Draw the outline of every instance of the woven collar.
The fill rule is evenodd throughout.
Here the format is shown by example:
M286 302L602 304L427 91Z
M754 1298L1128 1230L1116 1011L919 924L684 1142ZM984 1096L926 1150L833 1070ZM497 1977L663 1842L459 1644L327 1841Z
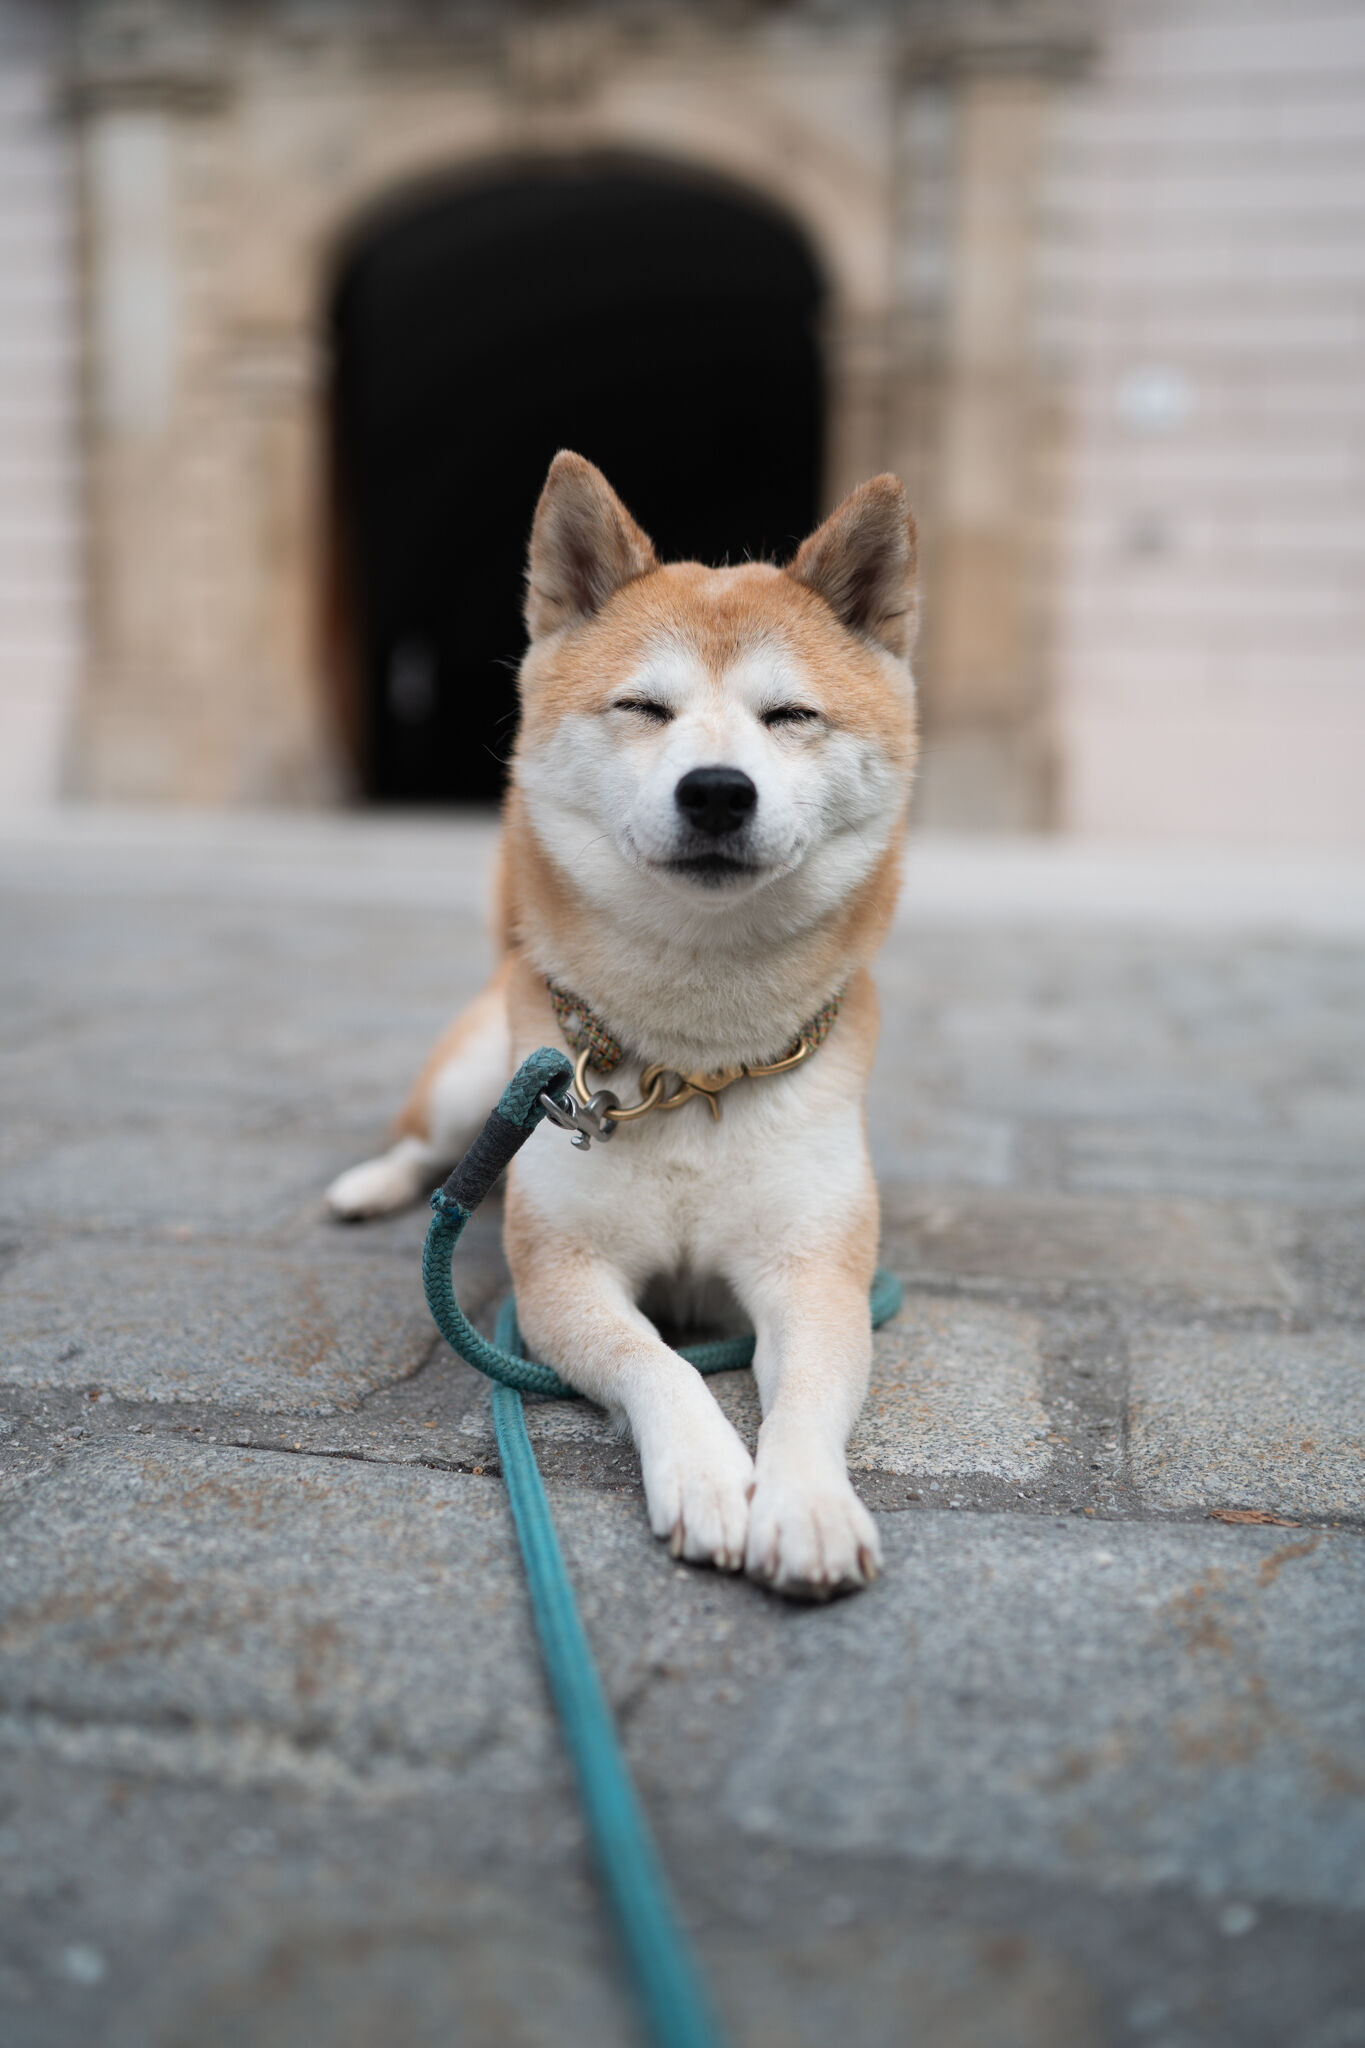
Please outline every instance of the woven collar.
M584 1001L553 981L548 981L547 986L556 1017L568 1045L576 1055L591 1048L590 1067L604 1075L612 1072L626 1057L625 1050L602 1020ZM823 1044L839 1012L845 990L841 988L800 1030L779 1058L787 1058L805 1045L813 1052Z

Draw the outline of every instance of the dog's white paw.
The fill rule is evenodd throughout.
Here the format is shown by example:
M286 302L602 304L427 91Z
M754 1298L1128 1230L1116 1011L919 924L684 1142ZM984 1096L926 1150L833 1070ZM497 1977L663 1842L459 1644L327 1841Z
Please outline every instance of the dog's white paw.
M415 1202L431 1183L437 1159L431 1147L420 1140L406 1137L393 1146L390 1151L344 1172L327 1189L325 1199L330 1211L340 1219L351 1221L392 1212Z
M823 1599L868 1585L876 1576L881 1566L881 1546L875 1523L842 1473L813 1482L797 1474L780 1470L760 1475L751 1504L745 1566L747 1573L791 1598Z
M675 1425L658 1445L642 1455L642 1468L651 1528L656 1536L668 1542L672 1556L737 1573L744 1563L750 1497L754 1486L753 1461L737 1434L717 1409L713 1419L692 1418L684 1430Z

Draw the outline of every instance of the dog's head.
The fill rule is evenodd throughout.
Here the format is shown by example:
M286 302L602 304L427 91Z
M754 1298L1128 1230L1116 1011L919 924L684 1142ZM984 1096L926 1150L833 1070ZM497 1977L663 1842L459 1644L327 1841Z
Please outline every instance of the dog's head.
M659 564L649 541L596 468L578 455L561 452L549 471L531 535L526 616L531 643L521 670L522 715L513 774L537 838L593 901L641 904L642 897L718 911L775 886L793 912L810 916L841 900L878 863L903 820L915 750L913 686L909 666L916 616L914 529L899 481L883 475L853 491L783 569L760 562L723 569Z

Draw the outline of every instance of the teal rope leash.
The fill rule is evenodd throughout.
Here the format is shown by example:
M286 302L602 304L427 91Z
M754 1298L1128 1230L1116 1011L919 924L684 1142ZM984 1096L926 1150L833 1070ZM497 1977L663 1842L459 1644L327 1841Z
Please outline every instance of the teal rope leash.
M492 1403L500 1459L525 1564L527 1581L547 1676L578 1781L582 1803L602 1880L614 1911L651 2037L663 2048L720 2048L721 2035L617 1738L613 1720L574 1597L527 1428L522 1396L509 1386L494 1385ZM498 1321L501 1344L519 1349L514 1304L508 1300Z
M512 1299L503 1304L492 1344L467 1320L454 1294L451 1263L454 1246L480 1200L546 1114L541 1095L562 1098L573 1073L564 1054L543 1047L523 1062L470 1150L432 1199L433 1216L422 1257L427 1302L442 1334L458 1355L494 1381L492 1404L500 1461L520 1545L546 1673L576 1776L603 1883L612 1902L647 2023L659 2048L721 2048L722 2040L627 1768L569 1580L527 1429L521 1393L569 1396L575 1392L549 1368L525 1357ZM680 1353L705 1374L740 1367L751 1362L755 1339L750 1335L685 1348ZM874 1326L888 1320L900 1305L901 1288L894 1276L879 1270L870 1295Z

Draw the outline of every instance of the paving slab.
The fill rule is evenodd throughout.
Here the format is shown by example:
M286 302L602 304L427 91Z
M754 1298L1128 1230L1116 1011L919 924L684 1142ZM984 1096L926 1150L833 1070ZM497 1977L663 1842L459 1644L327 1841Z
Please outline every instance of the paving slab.
M1174 925L1134 932L1099 917L1088 931L1057 918L956 930L921 925L888 949L877 969L883 1000L883 1034L874 1083L874 1146L880 1172L918 1180L916 1119L927 1119L927 1154L939 1119L956 1116L965 1136L974 1118L983 1140L954 1159L942 1152L944 1184L991 1185L989 1161L1008 1157L1010 1184L1029 1184L1041 1154L1054 1187L1247 1199L1340 1201L1359 1198L1361 1101L1360 1036L1365 1008L1365 970L1358 945L1313 945L1264 933L1184 935Z
M1137 1896L1036 1877L1011 1877L861 1854L787 1850L728 1831L711 1844L708 1862L728 1872L724 1900L746 1942L718 1938L709 1920L702 1925L708 1964L743 2040L824 2048L833 2040L858 2048L925 2042L936 2048L1063 2048L1151 2041L1200 2048L1226 2043L1242 2048L1319 2048L1360 2039L1364 2014L1357 1915L1206 1899L1176 1886ZM669 1842L672 1864L686 1881L695 1854L674 1835Z
M525 1623L524 1596L501 1486L445 1473L165 1442L124 1442L64 1454L57 1470L34 1482L0 1534L5 1566L0 1681L11 1743L41 1742L73 1760L116 1762L157 1773L241 1782L277 1781L361 1797L403 1794L475 1767L492 1797L501 1749L534 1774L560 1763ZM457 1648L450 1629L455 1613L463 1619Z
M883 1257L902 1277L928 1289L946 1283L1047 1299L1087 1295L1207 1310L1267 1310L1283 1313L1294 1305L1298 1293L1286 1263L1290 1226L1277 1209L1254 1204L1026 1191L944 1190L932 1195L893 1180L883 1184Z
M378 1807L73 1768L49 1757L25 1757L5 1769L6 1819L0 1830L0 2024L8 2048L62 2048L96 2038L117 2048L364 2047L394 2037L419 2048L454 2042L624 2046L639 2042L579 1845L565 1839L553 1806L527 1858L465 1848L458 1810L440 1802ZM736 2048L882 2048L909 2038L939 2048L1085 2048L1152 2039L1258 2048L1349 2042L1360 1989L1358 1917L1198 1898L1173 1888L1144 1899L1036 1878L994 1877L867 1855L791 1852L714 1820L706 1836L667 1827L668 1860Z
M1132 1343L1130 1446L1133 1481L1142 1499L1160 1507L1243 1506L1325 1518L1365 1518L1365 1331L1346 1328L1307 1334L1168 1330L1141 1335Z
M161 897L82 901L36 894L0 898L0 950L10 965L4 988L6 1028L0 1046L0 1221L26 1226L155 1227L177 1223L270 1232L296 1212L311 1212L332 1175L378 1147L430 1042L486 976L489 951L480 917L350 904L240 903Z
M248 1235L269 1236L297 1215L315 1211L327 1182L347 1162L347 1150L320 1133L273 1127L229 1132L180 1124L169 1130L134 1127L86 1135L50 1136L40 1152L0 1167L0 1227L22 1228L239 1230Z
M458 1809L437 1797L395 1808L321 1801L301 1791L179 1782L152 1774L71 1765L49 1755L9 1753L3 1767L4 1824L0 1829L0 2030L8 2048L60 2048L97 2039L113 2048L258 2048L296 2048L321 2041L351 2048L391 2039L416 2048L509 2042L544 2048L570 2041L628 2048L637 2038L609 1933L565 1805L547 1793L537 1814L522 1814L521 1855L512 1858L484 1840L471 1848Z
M1365 1205L1340 1208L1319 1208L1305 1211L1296 1218L1290 1260L1297 1285L1309 1314L1365 1322Z
M75 903L38 897L0 899L0 936L22 967L6 979L6 1008L13 1027L0 1051L0 1086L39 1109L57 1129L77 1133L136 1116L155 1123L188 1114L214 1127L265 1109L294 1111L315 1092L305 1026L330 1007L339 1041L331 1057L344 1062L353 1043L373 1058L381 1008L373 987L344 989L339 954L361 942L381 975L388 967L383 934L333 915L314 922L258 906L249 917L227 906L147 899ZM402 1027L390 1008L386 1035Z
M432 1351L436 1335L421 1292L417 1260L352 1251L346 1234L329 1232L304 1246L271 1250L257 1241L150 1241L98 1235L18 1250L0 1271L0 1388L84 1390L141 1401L216 1403L239 1413L245 1406L267 1413L316 1413L354 1407L374 1390L415 1373ZM478 1294L482 1267L474 1260L469 1276Z
M1041 1324L1029 1313L968 1301L910 1294L896 1317L876 1335L873 1381L849 1451L853 1470L948 1476L970 1473L1024 1481L1039 1478L1051 1462L1046 1442L1050 1422L1042 1400Z
M969 1111L943 1102L927 1090L909 1096L889 1072L884 1086L873 1089L869 1132L874 1169L879 1177L893 1175L909 1185L942 1187L1008 1187L1018 1177L1018 1126L1012 1118Z
M1209 1197L1297 1202L1358 1202L1365 1198L1365 1140L1359 1132L1359 1097L1343 1092L1334 1105L1336 1114L1326 1128L1288 1131L1268 1129L1259 1121L1249 1132L1202 1128L1196 1118L1117 1125L1096 1119L1070 1139L1066 1178L1072 1187L1102 1191L1181 1191Z
M1178 1884L1211 1898L1365 1908L1365 1557L1356 1538L1315 1532L1044 1522L920 1513L888 1518L886 1577L872 1597L817 1617L787 1650L788 1676L753 1713L727 1773L724 1806L742 1829L792 1846L889 1851L912 1858L1068 1877L1123 1891Z

